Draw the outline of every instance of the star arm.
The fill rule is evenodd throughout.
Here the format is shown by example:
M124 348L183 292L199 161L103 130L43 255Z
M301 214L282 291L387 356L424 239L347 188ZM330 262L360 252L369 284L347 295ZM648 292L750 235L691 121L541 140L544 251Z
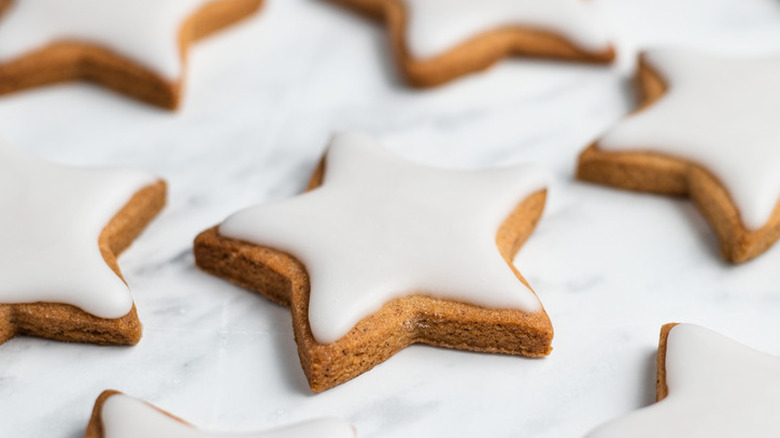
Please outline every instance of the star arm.
M702 429L696 426L692 426L684 421L693 414L687 405L669 399L641 409L605 424L590 432L585 438L656 438L660 437L669 438L704 438L707 436L699 434Z
M354 428L347 422L333 418L317 419L267 431L250 433L221 433L202 431L197 429L181 419L150 404L115 391L105 391L97 400L86 434L86 438L165 438L173 436L180 438L290 438L315 436L325 438L355 438Z

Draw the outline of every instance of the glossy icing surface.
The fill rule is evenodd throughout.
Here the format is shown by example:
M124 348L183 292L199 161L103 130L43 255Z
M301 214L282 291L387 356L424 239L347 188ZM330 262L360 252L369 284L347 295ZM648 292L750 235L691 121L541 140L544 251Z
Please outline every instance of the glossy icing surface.
M171 80L177 79L181 75L182 63L179 47L179 30L184 21L200 7L214 0L14 0L8 9L0 18L0 62L7 62L27 53L60 41L75 41L93 44L109 49Z
M777 85L777 79L780 75L780 57L762 58L722 58L685 50L667 50L652 50L644 56L650 66L661 75L668 88L665 95L650 106L629 116L608 131L598 144L601 149L608 151L651 151L687 160L702 166L711 172L724 185L738 209L745 227L755 230L762 227L769 219L780 197L780 122L780 89Z
M42 161L0 141L0 303L24 303L43 302L72 304L93 315L105 318L120 318L132 309L132 300L127 286L110 268L103 259L98 246L98 239L102 230L136 192L158 180L154 176L140 171L125 169L67 167Z
M546 188L549 176L539 168L528 166L479 171L455 171L430 168L411 163L390 153L369 137L354 132L335 136L327 153L325 179L320 188L293 198L248 208L229 217L218 230L224 236L282 250L296 257L306 266L311 282L309 317L313 334L320 343L335 342L349 331L355 324L393 298L418 293L494 308L508 308L534 312L542 310L538 299L515 275L503 259L496 246L496 234L500 226L516 206L528 196Z
M484 32L500 28L516 26L545 31L560 35L576 46L589 51L602 51L608 49L609 43L604 30L600 28L590 6L581 0L484 0L477 2L466 0L401 0L406 7L407 23L407 45L414 58L432 58Z
M647 438L663 437L676 438L729 438L739 436L765 438L780 436L780 418L776 415L780 407L780 359L752 349L708 329L693 324L681 324L672 328L668 336L666 354L666 380L669 394L662 401L609 423L590 434L586 438L613 438L624 437Z
M101 412L104 438L289 438L352 438L356 436L354 429L350 424L338 419L318 419L268 431L251 433L218 433L202 431L170 417L152 406L142 401L123 394L117 394L108 398L103 405Z

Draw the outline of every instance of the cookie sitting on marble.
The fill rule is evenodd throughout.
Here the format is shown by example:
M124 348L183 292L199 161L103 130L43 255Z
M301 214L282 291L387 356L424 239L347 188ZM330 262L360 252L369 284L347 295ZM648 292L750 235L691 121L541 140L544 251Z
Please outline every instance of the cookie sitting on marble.
M662 327L657 358L657 403L601 426L585 438L731 438L735 437L772 438L780 436L780 374L780 359L747 347L708 329L690 324L668 324Z
M637 75L637 82L642 101L639 109L617 124L580 155L577 173L579 179L631 190L690 197L716 232L724 258L734 263L742 263L763 253L780 237L780 154L780 88L776 85L780 72L780 57L762 58L724 58L683 50L652 50L641 55Z
M250 15L261 7L261 0L0 0L0 95L43 85L79 79L94 81L116 91L164 108L175 109L179 104L184 73L184 61L190 44Z
M154 176L137 170L112 168L80 168L52 164L31 156L0 141L0 344L19 334L65 341L101 344L128 345L137 343L141 335L141 328L132 299L118 267L117 256L127 248L164 206L166 195L166 183Z
M356 438L355 428L349 424L339 419L318 419L268 431L252 433L217 433L200 431L182 420L143 401L112 390L107 390L100 395L95 404L91 418L86 431L85 438L315 438Z
M370 137L355 133L335 135L321 164L311 178L308 192L295 198L247 208L196 237L194 251L199 268L256 291L290 308L301 363L312 390L320 392L358 376L414 342L459 349L537 357L548 355L553 334L551 322L534 292L512 264L512 259L535 226L544 207L548 174L533 166L477 171L450 171L413 164L387 151Z
M394 55L402 73L410 84L420 87L429 87L442 84L464 75L485 69L506 56L515 55L600 63L606 63L614 60L615 52L606 35L593 15L592 6L580 0L331 0L386 22Z

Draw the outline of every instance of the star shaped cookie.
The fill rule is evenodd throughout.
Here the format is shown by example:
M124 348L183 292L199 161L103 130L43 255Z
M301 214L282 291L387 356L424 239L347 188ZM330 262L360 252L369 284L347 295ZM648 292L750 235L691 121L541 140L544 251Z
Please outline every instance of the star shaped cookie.
M334 137L324 159L312 178L308 192L295 198L252 207L234 214L220 225L202 233L195 241L196 262L203 270L228 279L291 307L296 339L303 368L313 391L322 391L356 377L408 345L417 342L453 348L537 357L549 354L552 335L551 323L536 295L513 266L512 259L537 222L544 207L548 174L532 166L480 171L457 171L436 169L414 164L394 155L366 135L346 133Z
M662 328L658 356L657 403L597 428L586 438L657 438L730 438L737 437L768 438L780 436L780 417L776 414L780 409L780 359L747 347L705 328L689 324L667 324Z
M580 155L577 178L631 190L690 197L717 233L724 258L736 264L760 255L780 237L780 122L780 88L776 86L780 71L780 57L742 59L724 58L683 50L652 50L641 55L637 76L638 87L643 100L638 110L621 121Z
M116 258L134 239L165 204L166 188L163 181L147 173L130 169L78 168L47 163L0 141L0 344L17 335L27 335L67 341L125 345L137 343L142 332L128 288L121 275Z
M264 432L248 433L217 433L200 431L182 420L145 402L116 391L109 390L103 392L96 401L90 421L87 427L85 438L313 438L352 438L356 436L355 429L350 424L338 419L318 419Z
M372 17L386 21L393 53L402 73L412 85L422 87L436 86L466 74L483 70L506 56L515 55L578 61L605 63L612 61L615 55L613 48L586 1L578 0L330 0L364 13Z
M0 0L0 95L47 84L79 79L91 80L119 92L158 106L174 109L179 105L187 49L190 44L250 15L260 7L263 0Z

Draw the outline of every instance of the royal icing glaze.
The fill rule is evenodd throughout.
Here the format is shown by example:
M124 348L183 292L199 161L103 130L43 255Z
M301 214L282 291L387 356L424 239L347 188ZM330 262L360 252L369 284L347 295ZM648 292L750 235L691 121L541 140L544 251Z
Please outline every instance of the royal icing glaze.
M668 87L666 93L650 106L629 116L614 127L598 142L598 147L605 151L632 151L645 150L683 159L700 165L712 173L725 187L739 211L744 225L751 230L759 229L769 220L780 195L780 89L777 85L777 79L780 75L780 57L757 59L743 59L723 58L682 50L656 50L645 53L645 59L652 69L658 72Z
M324 419L314 420L278 429L253 433L217 433L201 431L174 419L141 400L122 394L116 394L105 400L101 410L101 416L104 438L264 438L352 438L356 436L354 429L350 424L338 419Z
M155 182L156 178L146 173L129 169L77 168L48 163L28 155L0 140L0 303L8 304L41 302L70 304L98 317L117 318L124 316L132 309L132 301L127 286L108 266L101 255L98 244L100 232L138 190Z
M690 324L673 326L668 336L666 352L666 379L668 394L662 401L609 423L595 430L586 438L657 438L731 438L736 437L771 438L780 436L780 377L780 359L747 347L708 329Z
M607 36L598 25L590 6L585 4L582 0L484 0L477 2L470 0L401 0L405 7L407 20L406 27L406 42L411 55L416 58L429 58L434 57L484 32L496 29L517 26L555 33L562 36L575 45L587 51L606 51L610 46Z
M530 195L546 187L550 175L535 166L520 166L498 170L462 171L435 169L411 163L389 152L371 138L357 133L346 133L334 136L326 156L326 172L322 187L293 198L248 208L229 217L219 228L220 235L282 250L293 255L305 265L310 278L309 322L315 339L322 344L335 342L348 332L354 325L393 298L416 293L492 308L508 308L534 312L541 310L541 305L533 292L521 283L499 253L496 244L496 232L517 204Z
M130 60L146 67L170 80L179 78L182 68L179 40L180 27L193 12L211 0L14 0L0 19L0 62L8 62L27 53L61 41L75 41L97 45L108 49Z

